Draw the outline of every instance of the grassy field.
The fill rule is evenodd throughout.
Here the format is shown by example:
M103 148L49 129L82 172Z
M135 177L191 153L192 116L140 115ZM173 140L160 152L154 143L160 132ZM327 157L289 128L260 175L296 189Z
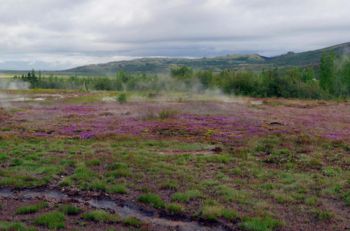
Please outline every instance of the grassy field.
M350 104L346 102L240 98L215 96L198 95L129 93L126 102L117 102L118 93L41 90L1 91L0 117L0 229L9 230L64 229L101 230L177 230L176 226L170 226L171 222L190 221L200 225L200 230L248 230L346 230L350 227ZM120 213L108 207L100 208L81 203L92 199L106 199L120 203L131 204L139 211L149 211L152 215L148 218ZM46 197L39 193L49 189L67 194L66 200ZM19 196L27 190L35 190L37 196L18 198L9 196L9 191ZM168 220L161 225L157 222L160 218Z

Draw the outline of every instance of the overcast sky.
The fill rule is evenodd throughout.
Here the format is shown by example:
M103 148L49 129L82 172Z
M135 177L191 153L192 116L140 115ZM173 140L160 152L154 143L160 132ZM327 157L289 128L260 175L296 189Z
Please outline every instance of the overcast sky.
M301 51L320 48L327 46L350 41L350 0L180 0L0 0L0 69L64 69L80 65L151 56L175 56L194 57L223 55L231 53L257 53L270 56L291 51Z

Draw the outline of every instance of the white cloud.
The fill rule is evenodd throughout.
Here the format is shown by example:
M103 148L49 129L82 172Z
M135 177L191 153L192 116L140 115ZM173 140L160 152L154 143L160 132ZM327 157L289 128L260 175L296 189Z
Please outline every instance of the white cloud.
M206 56L230 53L245 53L256 52L266 55L273 55L292 50L299 51L313 49L348 41L350 37L350 2L346 0L291 0L287 1L271 0L113 0L1 0L0 15L0 52L1 69L6 67L22 69L30 67L52 69L108 61L127 57L144 56Z

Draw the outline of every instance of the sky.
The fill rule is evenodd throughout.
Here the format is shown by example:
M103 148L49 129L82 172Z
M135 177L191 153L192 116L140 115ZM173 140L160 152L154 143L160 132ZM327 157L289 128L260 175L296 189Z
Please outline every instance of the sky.
M0 69L15 70L39 69L44 70L60 70L88 64L155 56L176 57L207 57L232 54L258 53L267 57L293 51L297 52L321 48L350 41L350 0L290 0L286 1L276 0L0 0Z

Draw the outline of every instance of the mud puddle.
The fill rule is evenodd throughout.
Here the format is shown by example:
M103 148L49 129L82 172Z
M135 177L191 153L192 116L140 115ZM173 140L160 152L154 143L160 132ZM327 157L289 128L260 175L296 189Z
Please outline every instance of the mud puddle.
M159 228L167 230L190 231L211 231L216 230L220 231L229 230L228 228L218 224L209 225L203 224L197 221L185 220L177 220L173 218L168 218L162 217L156 212L150 211L146 211L137 206L136 204L130 203L121 204L114 200L107 198L98 198L88 199L78 196L71 196L58 190L35 190L27 189L19 191L8 189L0 189L0 199L9 199L24 200L41 199L51 201L58 203L77 202L85 205L89 205L90 208L101 209L116 212L121 218L132 217L137 218L143 222Z

